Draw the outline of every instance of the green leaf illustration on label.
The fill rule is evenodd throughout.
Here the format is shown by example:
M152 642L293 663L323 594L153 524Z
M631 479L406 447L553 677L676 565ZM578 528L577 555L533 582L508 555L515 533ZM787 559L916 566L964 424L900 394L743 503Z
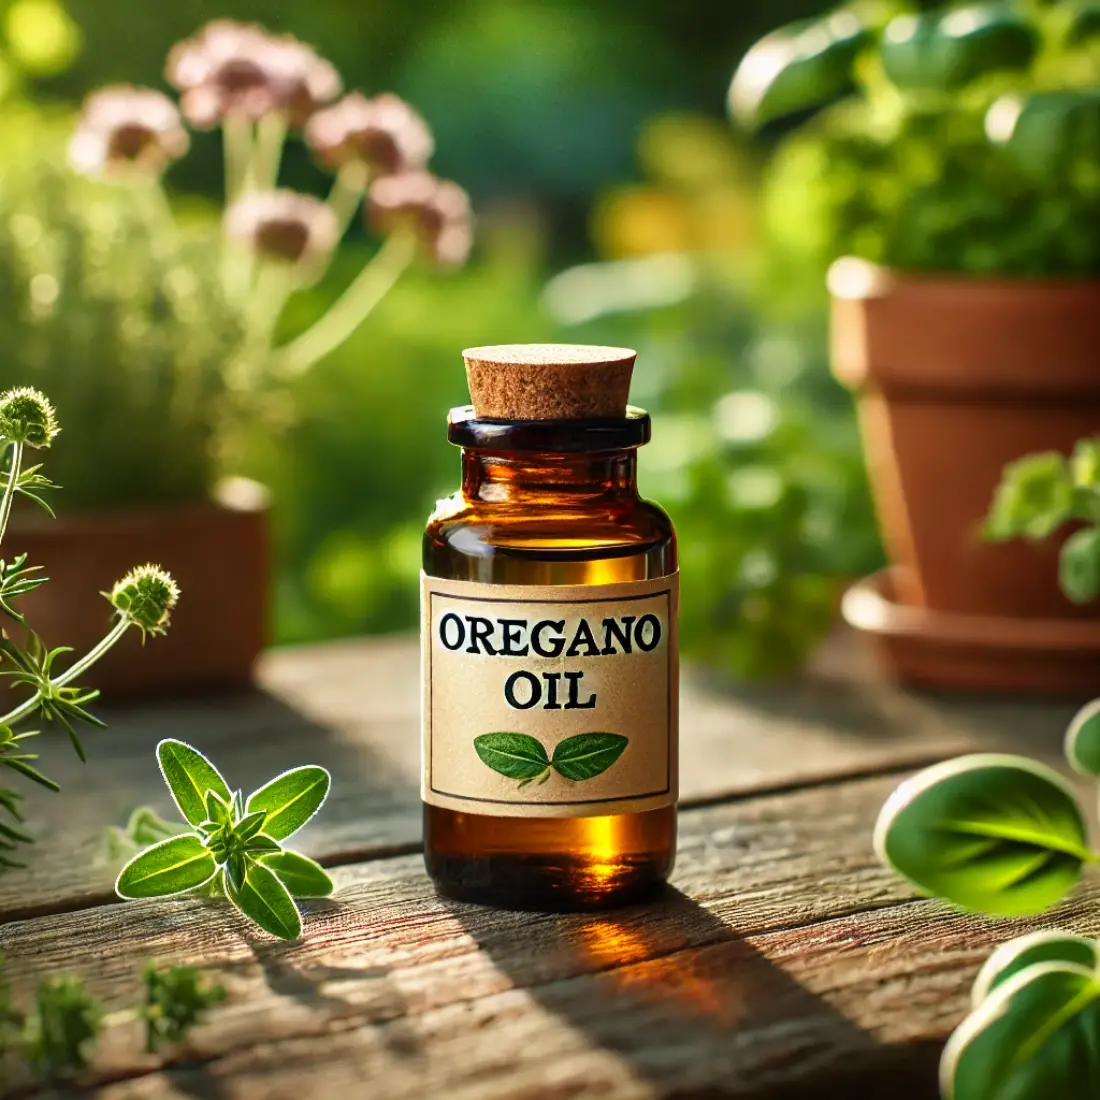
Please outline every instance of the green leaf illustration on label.
M599 732L570 736L556 746L551 762L554 769L567 780L584 781L595 777L607 770L618 760L628 744L628 738L620 734Z
M520 780L522 786L535 779L545 778L549 772L550 760L543 745L535 738L525 734L510 732L495 732L474 737L474 746L480 758L488 767L509 778Z
M535 738L522 733L496 732L474 737L474 747L481 760L496 772L510 778L519 780L518 786L522 788L533 782L545 783L553 770L566 780L576 782L589 780L603 773L617 761L628 744L628 738L620 734L597 732L576 735L566 738L557 745L551 759L544 746Z

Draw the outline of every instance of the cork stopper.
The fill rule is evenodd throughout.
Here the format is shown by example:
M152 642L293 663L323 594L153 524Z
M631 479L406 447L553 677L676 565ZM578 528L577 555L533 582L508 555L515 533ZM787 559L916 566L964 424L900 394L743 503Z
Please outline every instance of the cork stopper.
M631 375L636 355L634 350L616 347L558 344L517 344L469 348L463 352L471 397L476 416L484 419L527 420L620 418L625 416Z

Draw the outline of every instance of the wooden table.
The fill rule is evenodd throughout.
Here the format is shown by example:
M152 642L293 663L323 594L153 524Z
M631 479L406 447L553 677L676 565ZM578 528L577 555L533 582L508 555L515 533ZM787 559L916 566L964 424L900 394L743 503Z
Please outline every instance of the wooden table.
M0 948L17 994L50 973L76 971L113 1008L134 1000L144 959L201 965L225 985L230 998L182 1047L160 1056L144 1055L136 1029L115 1028L85 1082L48 1096L93 1093L104 1100L172 1097L356 1100L710 1097L934 1097L939 1048L965 1011L969 981L993 944L1033 926L960 916L937 902L920 901L873 856L869 835L878 809L899 778L917 766L975 747L1020 750L1055 759L1071 707L1036 703L943 701L897 691L870 677L846 643L835 646L799 684L723 691L698 673L684 676L681 839L673 886L659 903L600 915L550 916L496 911L438 900L422 870L419 846L417 653L415 639L361 641L273 653L264 661L260 691L246 696L106 711L111 728L89 737L90 764L82 768L58 736L46 739L45 769L64 784L62 796L30 795L41 848L33 871L0 876ZM287 766L321 762L334 773L334 791L321 817L301 834L301 848L335 869L336 900L309 905L303 941L287 946L251 930L221 902L199 898L118 904L101 835L139 802L171 812L152 752L163 736L178 736L209 752L233 785L257 784ZM1089 888L1042 924L1100 933L1097 890Z

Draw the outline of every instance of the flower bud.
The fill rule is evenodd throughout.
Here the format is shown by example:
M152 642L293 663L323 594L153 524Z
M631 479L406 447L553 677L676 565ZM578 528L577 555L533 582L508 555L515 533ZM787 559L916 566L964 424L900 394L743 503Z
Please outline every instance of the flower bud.
M163 634L169 625L170 613L178 602L179 588L169 573L155 565L149 564L135 568L115 584L108 598L121 617L139 628L143 634Z
M379 178L371 185L369 215L376 229L386 234L404 230L413 234L427 257L444 266L458 266L466 260L472 243L472 218L469 199L465 191L453 182L441 180L426 172L410 172Z
M292 125L301 125L321 105L334 99L341 91L341 80L335 68L307 45L289 35L275 36L259 25L218 19L206 25L196 36L178 43L168 56L166 79L182 92L181 105L188 122L201 129L212 128L230 114L253 121L273 112L283 113Z
M0 395L0 437L12 442L22 443L35 448L47 448L60 430L53 407L44 394L34 388L18 387Z
M328 256L336 245L338 229L335 217L330 207L313 196L288 190L247 193L230 206L225 215L225 232L230 239L253 249L263 258L278 262L309 265Z
M425 167L434 149L432 134L422 117L398 96L386 92L371 100L356 91L334 104L319 111L310 118L305 130L305 139L320 164L328 169L337 169L348 163L362 163L374 177L421 170Z
M125 85L116 85L101 89L87 98L69 144L69 160L83 174L124 176L128 171L157 176L173 161L184 155L189 147L189 138L183 127L178 109L168 97L156 90Z

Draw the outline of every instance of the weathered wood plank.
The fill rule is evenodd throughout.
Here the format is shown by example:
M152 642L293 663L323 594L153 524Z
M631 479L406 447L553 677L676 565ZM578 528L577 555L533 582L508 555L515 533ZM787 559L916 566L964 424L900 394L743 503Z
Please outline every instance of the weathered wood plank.
M110 728L89 734L89 765L80 765L61 736L42 736L43 768L64 785L61 797L33 790L28 800L29 824L40 840L31 871L0 876L0 920L75 909L109 900L112 874L101 858L104 827L122 822L135 805L148 804L169 815L172 806L155 767L153 748L161 737L180 737L210 753L231 783L250 788L289 766L308 762L328 766L336 779L323 816L302 835L302 849L331 863L414 849L420 839L418 654L414 638L362 640L271 653L260 674L263 691L241 697L184 701L171 705L104 710ZM1024 747L1044 754L1055 753L1071 709L1056 705L937 700L903 693L865 677L850 652L825 652L816 672L795 684L723 690L688 669L682 703L681 791L687 803L862 774L895 770L977 747Z
M964 1012L967 982L993 943L1027 927L953 915L937 903L908 901L906 889L877 864L870 849L869 826L894 781L880 778L702 808L686 812L675 891L657 904L601 915L549 916L507 913L436 900L414 855L340 868L338 902L314 907L303 943L289 947L252 934L217 901L186 900L114 905L64 917L44 917L0 929L9 977L23 993L42 974L78 968L112 1008L132 997L137 971L144 958L207 965L230 989L231 1000L168 1066L135 1054L137 1035L116 1035L96 1066L102 1100L190 1096L248 1100L357 1095L364 1087L381 1100L447 1095L458 1100L747 1096L841 1096L849 1085L865 1096L932 1097L938 1045ZM1095 888L1051 920L1084 932L1100 932Z

